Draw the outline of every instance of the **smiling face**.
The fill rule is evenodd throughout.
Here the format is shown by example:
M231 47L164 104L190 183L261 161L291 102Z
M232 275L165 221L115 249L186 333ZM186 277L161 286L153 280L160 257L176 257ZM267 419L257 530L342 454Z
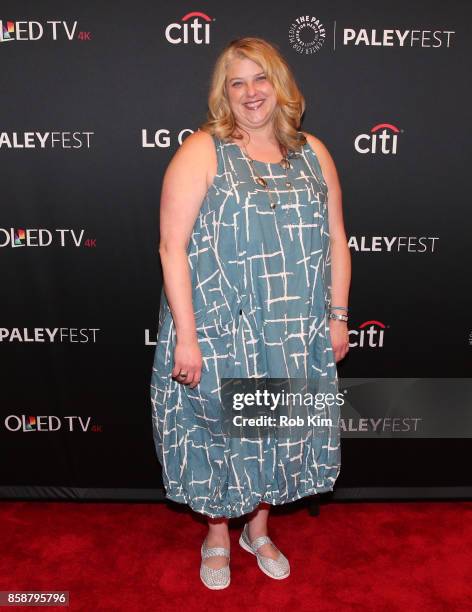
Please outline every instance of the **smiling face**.
M237 124L249 131L263 127L272 120L273 113L277 106L275 90L268 80L261 66L248 58L232 60L227 68L226 83L226 90L229 103Z

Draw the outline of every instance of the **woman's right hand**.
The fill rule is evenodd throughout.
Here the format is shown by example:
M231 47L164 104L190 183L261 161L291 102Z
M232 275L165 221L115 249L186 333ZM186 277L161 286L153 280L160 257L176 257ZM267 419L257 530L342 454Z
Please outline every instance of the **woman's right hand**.
M174 352L174 366L172 370L172 378L183 384L188 384L192 389L201 381L201 373L203 361L201 352L197 338L188 340L177 340ZM184 377L179 376L180 371L188 375Z

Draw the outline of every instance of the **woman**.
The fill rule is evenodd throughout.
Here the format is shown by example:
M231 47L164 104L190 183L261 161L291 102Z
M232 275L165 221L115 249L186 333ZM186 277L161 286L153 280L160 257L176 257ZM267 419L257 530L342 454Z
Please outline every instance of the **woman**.
M334 162L322 141L307 133L298 131L306 103L286 62L274 46L260 38L244 38L232 41L221 53L214 68L209 98L208 121L185 140L169 164L164 177L160 208L160 253L164 279L151 388L154 438L167 496L208 517L209 531L202 545L201 579L208 588L222 589L230 584L228 518L248 515L239 543L256 557L259 568L270 577L281 580L290 574L289 562L268 536L269 507L333 489L340 467L339 411L332 409L333 426L321 433L313 427L308 436L251 438L227 436L222 430L221 378L319 378L337 384L336 364L348 351L347 308L351 262L343 222L341 191Z

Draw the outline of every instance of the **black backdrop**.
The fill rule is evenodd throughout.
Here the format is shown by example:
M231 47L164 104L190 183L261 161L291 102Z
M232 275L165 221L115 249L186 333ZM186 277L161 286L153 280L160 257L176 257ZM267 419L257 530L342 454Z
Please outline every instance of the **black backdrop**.
M468 496L472 490L468 458L471 450L470 392L436 406L435 381L466 383L471 372L470 273L468 244L472 217L469 202L471 9L466 2L361 3L257 2L222 3L90 2L2 2L0 32L1 302L0 345L2 381L0 424L1 464L0 496L4 498L158 499L164 495L152 438L149 387L158 317L161 274L157 247L159 198L163 171L181 141L204 121L211 68L220 50L232 38L254 34L277 44L293 69L308 104L301 128L321 138L335 159L342 185L346 227L352 252L353 274L350 302L351 350L338 369L340 379L427 381L429 392L409 408L423 423L417 431L385 429L383 435L365 432L358 419L370 410L359 405L344 423L341 472L334 496L340 498ZM376 415L388 417L389 386L375 388Z

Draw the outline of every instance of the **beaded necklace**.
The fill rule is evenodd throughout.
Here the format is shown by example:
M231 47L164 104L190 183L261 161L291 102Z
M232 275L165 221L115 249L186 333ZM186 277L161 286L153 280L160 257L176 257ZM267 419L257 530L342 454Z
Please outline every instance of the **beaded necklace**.
M251 165L252 171L255 176L255 182L259 185L263 187L266 191L269 197L270 205L271 209L276 209L276 204L272 198L272 194L268 187L267 181L256 171L254 165L255 161L249 155L245 147L241 148L247 160ZM292 202L290 200L292 191L294 191L292 182L289 179L288 170L292 167L288 158L288 154L286 148L282 153L283 157L278 164L282 166L285 170L286 177L285 184L286 187L290 188L289 201L287 207L291 206Z

